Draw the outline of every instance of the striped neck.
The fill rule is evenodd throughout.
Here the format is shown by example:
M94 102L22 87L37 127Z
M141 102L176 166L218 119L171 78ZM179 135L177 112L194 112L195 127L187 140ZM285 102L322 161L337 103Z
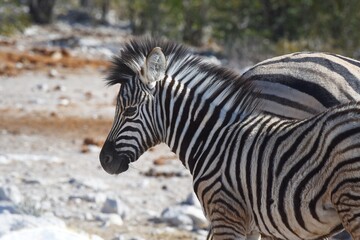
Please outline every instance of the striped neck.
M223 68L200 63L201 64L189 65L180 71L176 68L169 67L166 78L160 83L160 103L164 118L164 137L163 141L177 154L184 165L192 172L197 161L201 161L201 158L206 156L205 152L214 148L210 144L212 139L216 138L225 132L228 127L235 122L239 121L244 117L250 114L255 107L251 87L240 79L237 75ZM184 63L178 65L183 67ZM190 57L186 60L191 61Z
M207 62L193 53L191 49L175 43L145 38L131 41L125 45L119 56L115 57L113 61L113 66L107 79L109 85L118 84L133 86L133 90L119 97L131 99L135 105L145 103L139 96L151 96L151 102L148 110L143 112L150 124L155 126L160 130L154 133L148 128L150 139L146 145L156 144L159 139L167 143L187 167L192 170L196 160L201 159L207 149L211 148L209 139L214 138L227 126L247 115L255 109L257 103L252 84L233 71ZM143 72L147 62L147 56L156 48L162 51L166 59L165 78L157 82L155 91L149 89L139 77Z

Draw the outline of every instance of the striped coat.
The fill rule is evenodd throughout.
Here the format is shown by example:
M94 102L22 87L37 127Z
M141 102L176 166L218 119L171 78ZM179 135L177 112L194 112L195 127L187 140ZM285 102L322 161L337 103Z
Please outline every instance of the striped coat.
M244 73L242 77L254 83L256 89L261 92L258 96L263 102L258 106L266 112L289 118L301 119L312 116L338 104L360 100L360 62L355 60L338 55L324 53L308 52L302 52L285 55L269 59L259 63Z
M358 118L359 106L355 104L336 107L324 113L302 120L287 120L257 110L262 107L255 83L227 69L204 62L183 46L166 42L146 39L129 42L122 52L114 61L114 66L109 77L109 84L121 84L114 123L100 154L100 160L104 169L111 174L118 174L127 170L132 161L136 161L145 150L161 142L167 143L193 175L194 189L211 224L211 238L216 239L257 239L262 234L282 239L311 239L320 238L339 230L344 226L356 238L360 238L358 231L357 180Z

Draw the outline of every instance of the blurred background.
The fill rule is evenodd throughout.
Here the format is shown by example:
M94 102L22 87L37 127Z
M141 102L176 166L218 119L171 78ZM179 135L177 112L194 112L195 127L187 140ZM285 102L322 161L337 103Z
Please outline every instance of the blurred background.
M164 144L157 146L146 153L125 173L118 176L110 176L102 170L98 160L98 154L112 123L118 86L106 87L104 80L112 56L120 50L123 43L134 36L147 35L169 39L192 46L194 52L207 58L215 63L227 66L242 72L261 60L287 53L299 51L326 51L360 59L360 0L330 0L326 1L306 0L229 0L225 1L201 0L0 0L0 239L111 239L115 240L168 239L205 239L208 225L202 214L201 207L192 193L191 176Z
M36 0L1 0L0 34L6 36L22 33L26 33L26 29L33 24L39 24L44 25L62 23L72 27L79 25L92 26L106 26L118 30L122 30L128 35L138 35L149 34L156 37L164 37L214 52L230 58L256 62L266 57L291 52L309 50L334 52L358 59L360 55L359 45L360 34L357 28L360 22L360 1L352 0L345 1L339 0L322 1L306 0L293 1L287 0L231 0L227 1L205 0L156 0L152 1L134 0L66 0L62 1L50 0L46 1Z

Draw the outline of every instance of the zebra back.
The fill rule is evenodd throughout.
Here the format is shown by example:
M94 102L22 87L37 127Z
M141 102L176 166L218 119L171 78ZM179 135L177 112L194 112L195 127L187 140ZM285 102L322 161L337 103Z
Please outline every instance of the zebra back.
M260 100L259 108L263 111L287 118L303 119L314 115L336 105L353 101L360 101L360 62L356 60L333 54L313 52L299 52L272 58L259 63L241 76L254 84L254 88L261 92L258 96Z

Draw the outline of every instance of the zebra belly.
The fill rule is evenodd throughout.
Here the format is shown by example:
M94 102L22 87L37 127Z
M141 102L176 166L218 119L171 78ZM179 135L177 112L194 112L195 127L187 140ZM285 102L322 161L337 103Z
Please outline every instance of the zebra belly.
M317 211L320 221L306 219L306 228L301 227L295 220L289 221L289 225L288 227L282 222L281 213L277 207L278 203L275 203L270 206L272 215L267 217L265 222L260 221L255 209L242 209L240 204L230 196L228 191L217 191L217 193L212 196L212 200L203 205L208 219L210 219L213 224L212 228L215 232L226 232L230 231L225 227L228 226L233 236L237 236L240 240L241 237L251 233L261 233L262 235L274 237L277 239L289 239L293 240L314 239L320 239L329 236L329 233L333 234L337 232L337 228L341 223L338 214L331 204L325 204ZM301 207L300 211L309 215L311 214L308 207ZM285 214L294 215L294 210L288 209ZM276 224L272 225L270 218L274 220ZM219 229L216 225L222 226Z
M253 206L253 214L256 220L257 226L260 232L265 235L274 237L278 239L290 239L294 240L309 239L321 239L331 235L339 231L339 226L342 224L338 214L330 200L326 196L318 201L315 208L316 216L315 218L312 214L310 201L314 198L311 194L305 194L300 206L295 207L293 203L292 194L290 194L282 203L279 201L262 200L263 203L260 208ZM272 199L276 199L274 196Z
M229 186L223 175L220 182L217 174L213 176L213 181L200 181L196 192L203 207L207 218L212 222L212 228L215 232L227 232L231 231L232 235L240 238L248 234L258 232L264 235L274 237L278 239L289 239L293 240L312 239L320 239L327 236L331 233L336 233L341 222L337 213L328 197L320 199L319 203L316 208L316 212L319 219L314 219L311 214L309 204L314 195L305 193L300 209L296 209L291 203L293 202L291 196L284 200L285 203L283 208L278 208L282 204L278 201L271 201L261 200L262 203L258 209L255 203L257 199L255 195L251 204L245 192L245 200L238 191ZM298 222L295 216L296 212L300 212L305 221L305 226L301 226ZM284 222L283 216L287 216L287 223ZM209 182L211 182L212 187L209 192ZM270 214L267 214L267 209L270 209ZM225 229L227 225L229 229Z
M330 208L324 209L318 212L321 218L317 221L313 220L311 221L307 219L305 228L299 224L296 220L291 220L287 222L288 226L281 221L281 215L278 211L278 209L276 209L271 217L275 220L276 225L274 226L269 222L266 226L261 224L258 226L260 233L281 239L296 239L300 240L305 239L320 239L328 236L339 231L335 229L337 229L341 222L337 213L334 208ZM304 209L304 208L300 210L303 212L309 211L309 209ZM271 208L275 208L275 206Z

